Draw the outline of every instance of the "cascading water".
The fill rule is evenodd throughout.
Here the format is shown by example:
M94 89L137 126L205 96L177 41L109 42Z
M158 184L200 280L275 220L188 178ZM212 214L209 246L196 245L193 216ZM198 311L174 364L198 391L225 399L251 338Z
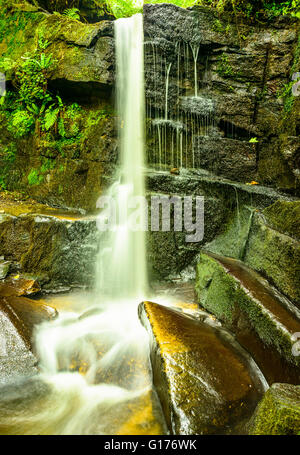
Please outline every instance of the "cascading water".
M75 304L67 311L62 308L58 318L54 321L37 326L35 345L39 360L40 373L32 378L22 378L0 390L0 434L161 434L166 432L158 399L152 388L152 384L147 333L138 321L137 306L147 290L145 235L143 228L133 231L131 227L132 216L123 211L133 198L141 198L144 194L143 159L144 133L143 30L143 20L140 14L128 19L121 19L115 22L117 61L117 75L121 166L117 181L106 194L115 202L119 216L109 231L102 233L100 240L100 250L97 263L96 294L74 297ZM145 212L142 204L138 212L139 226L143 225ZM100 220L107 216L105 209L100 216ZM14 406L17 398L18 409Z
M151 68L148 72L147 77L153 86L152 95L148 90L147 105L147 111L148 119L154 119L149 122L148 135L148 143L152 143L148 152L148 160L156 169L167 170L171 168L201 168L199 138L206 138L212 134L215 122L215 116L213 100L208 96L208 79L207 58L204 74L199 74L199 66L203 59L200 53L200 44L179 41L174 44L173 53L166 54L164 49L154 42L149 42L153 51L147 54L153 60ZM164 104L161 100L163 91L160 87L165 87Z
M97 271L98 291L112 298L144 298L147 291L147 280L145 234L145 213L144 198L145 194L144 173L144 114L145 110L143 32L143 23L141 15L136 15L128 19L120 19L115 22L116 52L117 60L117 100L119 117L118 122L121 163L120 172L116 182L109 191L108 195L114 203L117 214L116 221L101 237ZM104 210L101 216L105 218L111 214ZM130 208L138 210L133 214L128 212ZM137 207L132 206L132 202L137 203ZM134 230L134 222L137 228Z

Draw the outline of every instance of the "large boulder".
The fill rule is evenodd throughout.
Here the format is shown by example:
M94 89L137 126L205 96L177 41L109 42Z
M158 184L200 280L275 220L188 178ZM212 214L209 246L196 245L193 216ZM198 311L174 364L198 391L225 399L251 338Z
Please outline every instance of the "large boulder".
M139 314L142 322L150 334L151 344L151 358L154 382L160 399L169 429L172 434L217 434L243 432L243 425L251 415L257 402L265 388L265 384L255 364L251 363L250 357L235 343L228 333L182 314L172 309L150 302L143 302L139 308Z
M281 292L286 295L300 307L300 245L297 239L279 231L284 231L289 228L286 226L291 218L286 216L286 211L285 209L275 223L271 208L266 211L266 217L270 219L269 223L265 221L264 213L255 213L249 235L247 246L245 253L244 260L249 266L255 269L264 276L269 278ZM294 206L290 204L291 208Z

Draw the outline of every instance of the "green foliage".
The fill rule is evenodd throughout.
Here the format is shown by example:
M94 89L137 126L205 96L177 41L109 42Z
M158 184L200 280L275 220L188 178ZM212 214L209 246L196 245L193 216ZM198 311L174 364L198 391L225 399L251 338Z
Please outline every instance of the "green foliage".
M63 16L64 15L71 19L76 20L80 20L80 10L77 8L68 8L63 12Z
M16 157L17 149L15 144L13 142L6 147L5 148L3 154L4 152L4 161L9 162L7 163L12 163L15 161Z
M18 138L22 137L26 135L34 129L35 121L34 117L31 113L26 110L18 110L18 109L13 112L10 120L7 127L10 132L16 137Z
M56 106L52 104L46 111L45 113L43 125L46 131L48 131L57 121L60 110L59 107L54 107Z
M227 56L224 52L221 56L217 66L217 70L218 74L222 77L230 77L234 75L234 73L233 69L229 63L229 61L228 54Z
M100 1L101 5L117 18L130 16L142 10L142 5L149 3L153 4L162 3L169 3L174 4L180 7L186 8L198 5L210 6L216 8L221 14L225 11L232 12L236 15L247 17L249 19L258 19L262 17L272 20L275 17L281 15L288 15L300 17L299 8L299 0L291 0L280 2L273 0L256 0L252 1L246 0L143 0L139 1L133 0L107 0L105 1ZM95 1L96 4L100 2Z
M37 169L31 169L30 173L29 173L27 178L28 180L28 184L32 186L39 185L44 179L43 175L40 175Z

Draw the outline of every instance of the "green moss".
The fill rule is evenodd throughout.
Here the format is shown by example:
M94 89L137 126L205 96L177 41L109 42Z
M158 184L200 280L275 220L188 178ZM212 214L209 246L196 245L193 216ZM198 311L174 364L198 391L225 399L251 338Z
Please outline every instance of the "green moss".
M247 264L269 279L281 292L289 297L296 304L300 305L300 247L298 241L288 236L281 233L278 229L280 229L280 218L278 218L276 229L272 229L270 226L266 225L260 214L255 214L249 236L246 253L244 259ZM274 215L278 209L278 205L273 213L266 211L267 215L272 213L271 217L274 219ZM292 225L287 219L287 227ZM285 229L284 223L281 230ZM286 205L285 210L288 210Z
M231 325L234 321L235 306L233 297L235 292L236 287L234 281L229 276L225 276L223 268L212 258L204 254L201 254L200 261L197 266L196 291L202 306L214 314L220 319L227 322Z
M266 208L263 213L268 223L276 229L283 233L286 233L295 237L300 238L300 201L291 202L285 201L277 201L277 202Z
M300 386L295 386L288 384L274 384L266 393L264 397L258 406L253 418L250 431L249 433L253 435L295 435L299 434L300 422Z
M229 58L227 54L223 53L220 58L217 66L217 70L218 74L222 77L231 77L234 75L234 71L232 67L229 62Z
M30 173L29 173L27 178L28 180L28 184L32 186L38 185L42 183L44 179L43 175L40 175L38 170L34 169L31 169Z

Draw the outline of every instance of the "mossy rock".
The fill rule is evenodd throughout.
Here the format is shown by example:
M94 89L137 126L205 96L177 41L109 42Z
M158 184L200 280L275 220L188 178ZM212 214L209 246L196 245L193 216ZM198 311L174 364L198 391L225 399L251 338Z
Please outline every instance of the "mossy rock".
M263 214L269 224L277 230L283 233L299 239L300 237L300 201L291 202L285 201L277 201L277 202L264 210Z
M291 369L297 368L297 377L300 378L300 358L293 355L293 346L295 342L293 338L294 333L300 332L300 320L294 312L292 305L277 293L273 289L267 282L254 271L245 266L241 261L224 257L211 253L201 253L197 267L196 290L200 304L206 309L216 315L218 319L224 321L227 327L238 333L245 322L255 332L257 337L268 347L275 350L290 365Z
M253 418L249 433L252 435L298 435L300 431L300 386L295 386L288 384L275 383L266 393L262 400L259 404Z
M256 270L271 281L280 291L291 299L294 303L300 307L300 245L297 240L285 234L282 234L279 230L292 229L293 233L297 225L297 222L291 224L291 214L286 215L289 205L279 204L266 211L266 218L276 223L276 230L265 223L263 216L259 213L254 214L253 221L249 236L244 258L245 263ZM281 215L277 215L277 221L275 222L275 214L279 208L284 210ZM293 206L293 213L298 213L297 204Z

